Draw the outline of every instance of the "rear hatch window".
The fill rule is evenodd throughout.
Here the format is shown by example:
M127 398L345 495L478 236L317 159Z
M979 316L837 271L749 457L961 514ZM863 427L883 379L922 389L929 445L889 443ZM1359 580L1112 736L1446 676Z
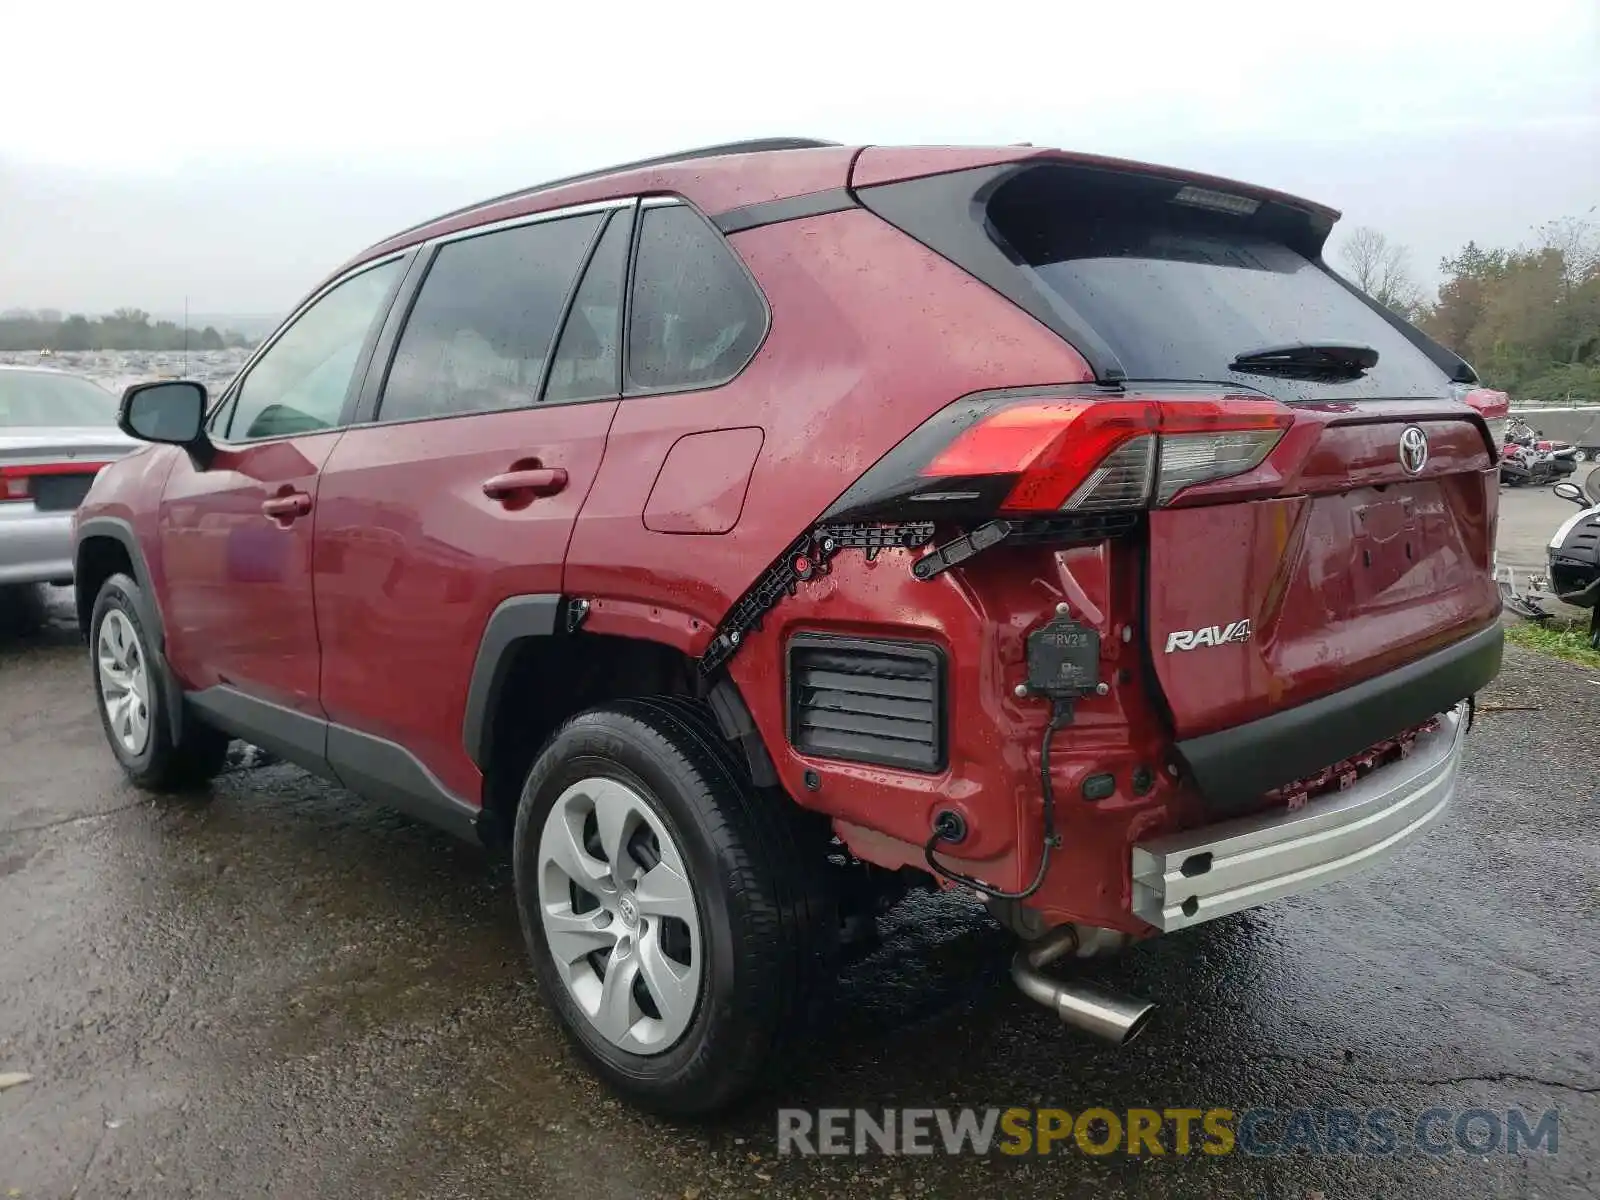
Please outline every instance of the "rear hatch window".
M1220 382L1264 391L1290 402L1303 399L1434 398L1449 394L1449 378L1407 336L1303 252L1306 231L1280 219L1269 221L1256 209L1248 213L1215 211L1182 197L1196 196L1206 203L1252 204L1248 197L1225 197L1162 180L1052 167L1026 171L998 189L987 206L989 232L1069 322L1089 326L1119 361L1128 379ZM1377 363L1355 378L1288 378L1230 369L1237 355L1299 343L1365 346L1377 351Z

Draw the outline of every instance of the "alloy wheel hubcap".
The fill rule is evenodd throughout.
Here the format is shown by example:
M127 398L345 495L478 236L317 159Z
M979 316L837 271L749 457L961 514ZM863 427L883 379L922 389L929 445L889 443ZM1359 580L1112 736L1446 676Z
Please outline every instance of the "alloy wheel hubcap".
M560 795L545 822L539 842L537 880L541 925L553 959L567 991L597 1031L611 1044L640 1056L663 1053L682 1037L695 1013L703 981L699 913L680 850L663 821L637 791L620 781L595 777L571 785Z
M102 703L112 736L128 754L138 755L145 749L149 735L149 670L137 632L125 614L117 609L110 609L101 623L97 647L97 663Z

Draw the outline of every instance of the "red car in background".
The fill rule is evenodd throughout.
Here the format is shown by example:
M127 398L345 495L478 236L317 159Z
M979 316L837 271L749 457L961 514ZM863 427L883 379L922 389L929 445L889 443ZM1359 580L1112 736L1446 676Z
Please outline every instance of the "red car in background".
M154 445L106 469L77 516L76 583L110 747L135 782L157 789L203 782L235 736L466 836L510 846L524 931L543 993L599 1074L641 1105L682 1113L725 1107L782 1057L855 932L909 886L968 889L1023 941L1012 974L1025 991L1077 1026L1119 1042L1139 1031L1151 1008L1043 968L1264 903L1382 860L1440 818L1452 794L1473 695L1499 670L1501 601L1491 575L1501 395L1479 391L1471 367L1328 270L1321 253L1336 214L1314 202L1186 172L1051 150L853 147L780 139L711 148L536 187L437 218L364 251L316 288L214 404L195 383L145 384L124 396L122 427Z

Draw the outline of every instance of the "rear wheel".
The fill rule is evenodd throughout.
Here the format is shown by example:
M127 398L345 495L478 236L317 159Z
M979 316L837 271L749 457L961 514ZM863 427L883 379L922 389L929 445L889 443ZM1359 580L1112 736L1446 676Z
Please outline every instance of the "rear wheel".
M539 984L579 1050L609 1085L644 1107L679 1116L725 1108L760 1080L792 1040L827 958L821 952L837 925L824 892L810 883L819 860L786 797L756 790L701 705L674 698L625 701L579 715L557 732L530 770L515 824L513 854L519 913Z
M182 722L180 735L174 740L164 664L152 651L151 631L144 617L144 596L133 578L117 573L103 583L93 608L89 631L92 669L101 720L108 741L121 766L135 784L153 791L169 791L201 785L222 769L230 739L190 715Z

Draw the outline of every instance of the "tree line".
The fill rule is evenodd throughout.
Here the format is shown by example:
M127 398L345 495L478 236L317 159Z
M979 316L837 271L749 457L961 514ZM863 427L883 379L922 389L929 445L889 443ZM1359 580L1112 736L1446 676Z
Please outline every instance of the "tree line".
M0 315L0 351L94 351L98 350L139 351L214 350L251 345L249 338L233 330L220 331L208 325L200 329L188 329L170 320L152 321L149 313L133 308L119 308L110 314L92 318L79 314L64 316L54 312L10 311Z
M1600 226L1585 218L1563 218L1538 227L1529 243L1515 247L1484 248L1470 241L1458 253L1440 260L1441 283L1431 296L1411 272L1408 250L1371 227L1358 227L1339 245L1338 258L1350 280L1374 298L1402 314L1471 363L1487 385L1508 392L1514 400L1536 403L1600 403Z

